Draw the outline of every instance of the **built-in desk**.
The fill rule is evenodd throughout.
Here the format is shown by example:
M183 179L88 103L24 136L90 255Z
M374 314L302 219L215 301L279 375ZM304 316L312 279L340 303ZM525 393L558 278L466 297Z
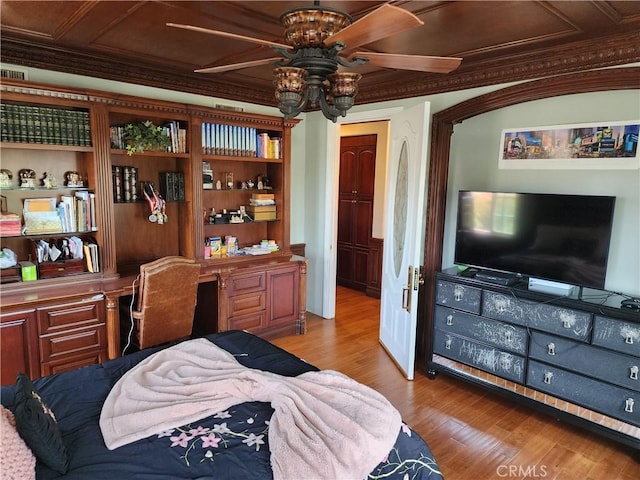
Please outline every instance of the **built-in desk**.
M119 357L121 340L119 303L121 297L132 295L137 274L110 276L92 274L38 281L32 284L22 283L3 285L1 294L0 329L2 384L14 383L17 372L26 372L33 378ZM298 256L266 255L262 257L239 257L231 262L201 261L201 276L193 331L198 335L236 329L242 329L266 338L306 333L306 283L307 259Z

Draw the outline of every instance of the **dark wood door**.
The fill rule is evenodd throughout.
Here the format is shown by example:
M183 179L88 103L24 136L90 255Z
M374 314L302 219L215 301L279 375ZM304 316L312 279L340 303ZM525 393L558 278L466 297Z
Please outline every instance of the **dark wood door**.
M340 166L337 243L337 284L365 292L367 285L367 271L369 264L369 245L372 233L374 188L375 182L375 168L377 135L361 135L363 136L342 137L340 148Z

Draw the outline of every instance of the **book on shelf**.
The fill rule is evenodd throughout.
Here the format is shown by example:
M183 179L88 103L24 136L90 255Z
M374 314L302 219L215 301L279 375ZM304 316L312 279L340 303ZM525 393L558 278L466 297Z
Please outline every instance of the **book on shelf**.
M277 219L275 210L271 211L253 212L255 213L248 212L249 216L255 221L260 221L275 220Z
M91 146L90 120L88 111L82 110L74 110L34 105L15 104L2 102L2 141L26 143L49 144L80 146Z
M184 201L185 197L184 186L184 174L181 172L159 172L160 182L160 194L166 202Z
M21 235L22 231L22 224L20 216L17 214L8 212L0 214L0 236L17 236Z
M275 202L274 204L266 205L248 205L246 208L247 212L251 214L251 213L262 212L274 212L276 211L276 207Z

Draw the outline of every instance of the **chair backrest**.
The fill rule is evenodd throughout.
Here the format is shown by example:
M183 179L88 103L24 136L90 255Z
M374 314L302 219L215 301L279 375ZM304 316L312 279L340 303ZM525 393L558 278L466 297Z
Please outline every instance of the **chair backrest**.
M192 331L197 295L198 282L200 271L200 265L193 260L177 256L169 256L140 266L140 284L138 292L137 310L133 312L133 316L137 321L137 335L138 345L140 349L188 337Z

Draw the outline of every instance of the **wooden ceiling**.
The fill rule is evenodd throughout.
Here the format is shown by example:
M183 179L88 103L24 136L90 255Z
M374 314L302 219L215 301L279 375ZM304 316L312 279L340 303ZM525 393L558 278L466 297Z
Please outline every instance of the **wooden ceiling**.
M283 11L313 2L269 1L28 1L2 0L0 4L2 61L11 64L29 66L274 106L272 65L214 74L193 73L194 69L215 65L243 62L276 55L266 47L247 42L167 27L166 22L189 24L283 43L283 31L278 18ZM424 22L424 26L366 45L364 49L374 52L463 57L461 67L449 74L430 74L365 66L356 69L363 74L356 103L366 103L431 94L625 64L640 61L640 1L585 1L396 1L391 3L412 12ZM384 3L375 1L321 1L319 5L341 9L357 19Z

